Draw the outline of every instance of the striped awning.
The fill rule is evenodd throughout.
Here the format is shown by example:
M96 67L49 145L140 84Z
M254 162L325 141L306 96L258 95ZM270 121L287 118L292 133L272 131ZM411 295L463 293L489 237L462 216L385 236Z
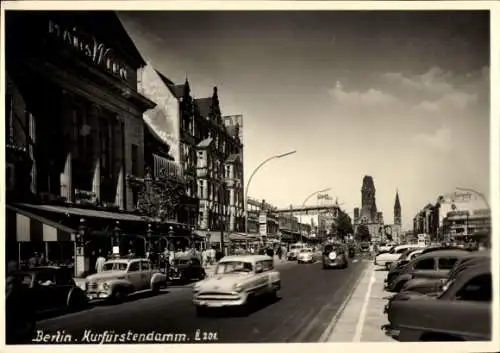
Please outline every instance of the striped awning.
M15 233L17 242L67 242L75 240L75 230L26 211L9 205L6 205L7 228L9 233Z

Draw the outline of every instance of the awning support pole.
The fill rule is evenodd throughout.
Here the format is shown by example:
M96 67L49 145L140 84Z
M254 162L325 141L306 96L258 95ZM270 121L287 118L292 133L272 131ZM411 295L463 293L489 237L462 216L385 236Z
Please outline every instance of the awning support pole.
M21 242L18 241L18 269L20 269L21 265Z

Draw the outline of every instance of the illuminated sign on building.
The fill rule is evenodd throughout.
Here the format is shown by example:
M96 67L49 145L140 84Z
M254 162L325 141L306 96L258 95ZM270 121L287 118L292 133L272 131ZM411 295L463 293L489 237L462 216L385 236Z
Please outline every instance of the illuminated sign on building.
M50 20L49 21L48 33L52 35L63 43L87 56L95 65L103 67L108 71L118 77L124 80L127 80L127 71L126 66L115 57L112 49L107 47L102 43L98 42L94 36L78 31L76 27L70 28L65 28Z

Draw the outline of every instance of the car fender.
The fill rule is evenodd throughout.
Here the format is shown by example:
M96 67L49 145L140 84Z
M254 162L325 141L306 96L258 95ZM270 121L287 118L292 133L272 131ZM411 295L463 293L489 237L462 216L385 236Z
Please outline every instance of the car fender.
M72 287L68 293L66 300L66 305L69 307L71 303L72 298L75 296L81 295L86 301L86 297L87 298L84 292L78 287Z
M121 288L125 288L127 291L132 292L135 290L133 286L129 281L125 280L113 280L108 284L110 284L111 292L113 292L117 290L115 289Z
M151 279L150 283L152 287L155 284L165 282L167 277L166 276L165 274L161 273L154 273L151 278Z
M398 285L406 282L412 279L412 276L409 274L402 274L398 276L397 276L390 285L391 288L393 289L397 287Z

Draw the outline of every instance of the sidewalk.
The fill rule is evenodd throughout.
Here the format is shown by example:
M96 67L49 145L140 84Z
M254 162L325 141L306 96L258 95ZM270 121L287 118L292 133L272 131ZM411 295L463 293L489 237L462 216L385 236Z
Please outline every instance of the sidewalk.
M388 322L383 310L384 306L388 301L383 298L388 296L388 293L383 290L384 282L387 271L377 271L372 262L363 275L352 295L338 317L333 329L326 342L397 342L385 335L381 327Z

